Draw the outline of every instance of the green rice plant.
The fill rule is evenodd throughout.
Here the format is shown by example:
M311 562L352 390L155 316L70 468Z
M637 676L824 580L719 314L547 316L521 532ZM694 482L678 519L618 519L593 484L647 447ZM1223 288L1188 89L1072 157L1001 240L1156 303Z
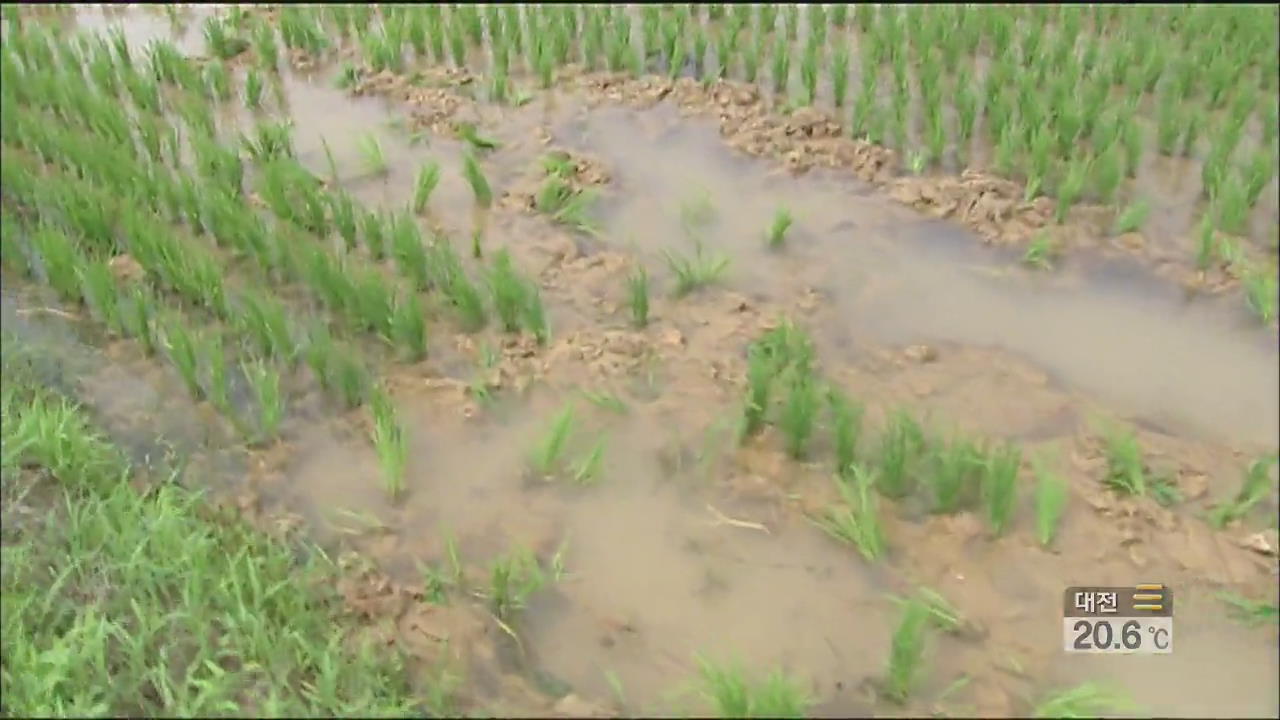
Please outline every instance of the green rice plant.
M886 550L886 541L878 513L878 504L871 488L878 484L873 471L869 472L856 465L851 465L845 474L835 477L836 485L842 499L842 504L828 508L825 514L814 522L834 539L853 545L867 561L873 562L883 556Z
M365 402L370 386L370 378L369 373L358 353L350 347L335 345L329 357L330 362L328 367L329 379L328 384L337 394L339 399L347 409L355 409Z
M1058 255L1058 249L1047 229L1041 229L1033 238L1022 258L1022 262L1031 267L1043 270L1050 270Z
M1240 489L1231 500L1218 503L1208 512L1207 519L1212 527L1221 530L1231 523L1244 517L1251 509L1271 495L1273 484L1270 478L1270 468L1280 462L1280 456L1273 455L1255 459L1247 469Z
M383 216L377 211L368 211L361 216L360 227L362 232L364 243L371 257L375 260L380 260L385 257L386 249L386 229Z
M929 467L927 479L931 492L934 513L942 514L958 513L976 494L980 471L985 460L980 449L969 440L957 436L946 444L935 447L929 455Z
M228 60L237 56L249 47L249 43L235 34L235 29L225 19L217 17L210 17L204 22L203 29L207 48L217 59Z
M204 392L199 380L199 365L195 342L191 334L184 325L184 321L180 316L172 315L165 321L164 342L166 353L182 379L190 395L197 400L204 399Z
M1033 718L1095 718L1134 711L1134 704L1120 692L1095 683L1085 683L1073 688L1051 694L1035 706L1032 713Z
M398 418L393 404L382 389L374 389L370 396L370 405L373 422L371 438L378 456L384 490L393 501L399 500L404 492L408 450L404 430Z
M1144 224L1150 212L1150 207L1146 199L1140 197L1130 203L1118 217L1113 228L1113 233L1119 235L1140 230Z
M892 414L881 438L879 482L878 487L881 493L891 498L903 498L911 491L914 481L909 471L916 456L924 447L923 433L918 423L903 410L899 409Z
M47 284L53 288L66 300L76 302L82 298L79 268L83 261L69 238L60 230L42 222L30 239L30 246L39 259L40 273Z
M1104 479L1104 483L1114 490L1123 494L1135 496L1145 496L1147 491L1147 481L1145 464L1142 451L1132 430L1110 427L1104 431L1105 450L1107 457L1107 474Z
M1068 165L1066 175L1058 189L1058 196L1055 211L1055 221L1059 224L1065 223L1069 211L1071 207L1081 195L1090 170L1091 160L1086 157L1071 161Z
M254 396L258 411L255 443L264 444L277 438L284 411L284 398L282 392L280 374L271 364L262 359L253 359L242 362L241 370Z
M1269 623L1274 625L1280 622L1280 606L1276 603L1250 599L1235 593L1227 592L1218 593L1218 598L1228 606L1228 614L1233 618L1249 626L1256 626Z
M1049 547L1055 536L1068 499L1068 483L1062 476L1045 467L1043 463L1032 459L1032 467L1037 481L1034 500L1037 539L1043 547Z
M229 74L225 66L219 61L215 60L205 66L204 81L208 89L211 99L223 102L229 99L231 95Z
M583 390L582 393L585 398L594 405L619 415L624 415L628 413L628 407L623 399L615 393L608 391L599 391Z
M828 389L827 397L831 415L832 431L834 440L835 464L838 476L844 477L851 473L856 462L857 448L861 432L862 420L865 409L862 404L851 400L836 388L832 387Z
M1247 306L1262 322L1269 323L1276 319L1279 300L1278 295L1276 267L1270 267L1255 267L1246 272L1243 281Z
M890 655L883 686L886 697L892 701L901 704L905 702L919 673L924 656L926 632L931 615L929 606L918 598L913 597L904 603L900 621L891 638Z
M549 322L539 286L535 282L526 281L524 304L521 314L525 329L532 333L537 343L544 347L549 339L550 331Z
M1222 178L1210 195L1210 204L1215 209L1218 227L1225 232L1235 235L1243 235L1247 233L1249 206L1246 189L1240 179L1233 174Z
M487 314L481 293L476 286L459 267L456 271L451 272L447 281L443 286L447 297L451 305L457 310L464 332L476 332L483 328L487 322Z
M628 301L633 325L638 328L643 328L648 325L649 317L649 284L647 270L641 265L637 265L628 276L627 281Z
M571 476L573 482L579 485L590 485L598 482L603 466L604 454L606 447L607 438L601 435L592 446L590 450L573 465Z
M801 58L800 70L802 85L804 89L804 104L810 106L816 102L820 45L816 42L811 40L806 45Z
M78 268L85 302L97 313L99 318L111 332L122 332L122 319L119 304L119 293L109 265L103 261L88 261ZM10 247L17 244L16 235L6 235L7 241L5 245Z
M439 183L441 175L441 169L438 161L432 160L421 168L417 177L412 205L414 213L420 215L424 213L431 195Z
M555 174L546 178L535 200L537 210L546 213L555 221L590 234L599 234L595 224L587 215L596 198L593 192L575 190L563 179Z
M418 362L427 355L427 330L424 309L420 297L415 293L406 293L396 301L390 323L392 337L402 350L407 361Z
M246 291L241 294L241 311L234 321L240 331L249 337L260 351L268 357L288 361L292 359L295 349L285 309L278 301L260 295L252 291Z
M421 292L428 288L430 278L427 253L417 226L412 216L400 212L393 221L391 230L392 240L392 254L401 275L409 280L413 289Z
M796 367L788 379L788 396L782 407L778 422L783 433L788 454L794 459L802 459L806 456L809 444L815 428L817 415L820 407L820 399L815 380L807 369Z
M525 608L530 597L546 585L547 580L546 575L537 558L531 551L525 548L517 548L494 560L490 568L489 587L486 594L492 613L501 621L505 623L510 621L515 613Z
M1216 237L1212 214L1207 212L1202 216L1198 226L1196 252L1196 265L1199 270L1206 271L1211 267L1215 259Z
M495 309L504 332L518 332L521 327L522 312L526 299L526 284L515 270L508 250L504 247L497 255L487 278Z
M262 94L264 85L262 77L257 70L250 68L246 74L244 89L245 107L255 111L261 107Z
M463 170L465 178L471 187L475 198L476 204L482 208L487 208L491 206L493 199L493 194L489 184L484 175L474 154L470 152L465 152L463 160Z
M780 249L785 241L787 232L790 228L793 222L793 218L790 212L785 208L780 208L775 212L774 217L766 237L767 242L770 247L774 249Z
M680 212L681 225L687 233L692 234L710 225L716 218L717 212L710 195L706 190L701 190L681 201Z
M681 255L670 250L664 250L663 253L669 267L676 276L676 282L673 293L677 297L683 297L699 289L715 283L721 279L727 270L730 262L726 255L716 252L708 253L699 240L692 256Z
M744 413L742 431L743 441L753 436L762 428L768 411L773 382L778 370L775 360L760 344L754 344L748 349L747 396L744 405Z
M380 142L376 136L371 133L366 133L357 140L359 150L364 160L366 171L372 175L380 177L386 175L389 170L385 155Z
M1261 197L1262 192L1276 175L1275 152L1270 150L1255 153L1245 168L1243 177L1244 193L1248 207L1253 208Z
M142 285L135 285L132 290L126 308L122 313L122 324L126 333L141 343L145 354L150 357L154 355L157 349L156 336L156 328L153 320L158 302L154 295Z
M242 144L257 163L265 164L275 159L296 157L292 141L292 124L288 121L283 122L265 122L256 124L253 137L242 136Z
M697 656L701 685L701 694L714 706L716 718L804 718L813 700L797 681L780 670L774 670L758 684L753 684L747 679L744 671L738 665L721 665Z
M746 82L753 84L757 82L761 57L765 51L766 37L764 31L756 31L743 50L743 71Z
M1017 481L1022 459L1020 448L1012 444L1007 444L988 452L982 467L981 492L988 521L996 537L1004 533L1011 521L1017 498Z
M772 60L772 75L774 92L781 95L785 93L788 85L790 70L790 48L785 38L780 36L775 39Z
M268 72L277 72L279 62L279 50L274 29L268 23L264 22L256 25L253 32L253 47L259 66Z
M545 435L537 442L530 455L531 466L543 479L553 478L559 469L560 462L576 426L576 414L572 404L566 404L553 420L551 426Z
M229 415L233 409L230 403L230 387L227 372L227 365L222 336L218 331L205 333L197 349L203 365L207 369L208 391L208 398L213 406L223 413Z

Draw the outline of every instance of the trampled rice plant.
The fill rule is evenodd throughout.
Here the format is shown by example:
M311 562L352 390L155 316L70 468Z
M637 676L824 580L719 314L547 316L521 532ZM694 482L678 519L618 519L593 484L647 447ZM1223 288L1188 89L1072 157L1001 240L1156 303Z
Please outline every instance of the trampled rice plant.
M1140 230L1145 223L1151 209L1145 198L1138 198L1125 208L1115 221L1114 233L1119 235Z
M392 402L381 389L375 389L370 396L370 405L373 421L371 438L378 456L384 489L393 501L401 497L405 488L405 476L408 452L405 435Z
M793 218L790 212L785 208L781 208L776 211L772 222L766 236L767 243L771 248L778 249L785 243L787 231L789 230L793 222Z
M1276 267L1273 265L1254 268L1247 272L1243 279L1246 303L1249 309L1264 323L1269 323L1276 319L1278 305L1280 305L1280 292L1278 288Z
M929 455L929 472L927 478L931 496L933 513L947 514L958 512L974 499L977 494L980 472L985 459L981 451L973 442L961 437L957 437L945 444L938 444Z
M257 409L257 419L254 442L261 444L267 443L277 438L284 411L284 397L282 391L280 374L272 364L265 360L258 358L244 361L241 365L242 372L253 394Z
M878 512L878 503L873 491L876 481L873 471L866 471L855 464L834 480L843 501L840 505L828 508L824 514L815 521L821 529L837 540L853 545L866 560L873 562L883 556L886 550L886 543Z
M441 170L438 161L432 160L421 168L417 177L412 206L414 213L421 215L425 210L431 195L440 182Z
M196 349L197 343L185 326L183 318L172 314L164 324L164 342L166 353L170 361L178 372L190 395L197 400L204 399L204 392L200 382L199 363Z
M981 492L988 522L994 534L999 537L1008 527L1017 501L1017 481L1022 459L1020 448L1012 444L1005 444L988 452L982 467Z
M886 697L896 703L903 703L907 700L924 658L925 640L931 613L928 605L916 596L904 602L900 621L891 638L890 655L883 686Z
M1073 688L1051 694L1035 706L1032 713L1033 718L1094 718L1132 712L1136 709L1132 701L1119 691L1094 683L1085 683Z
M919 424L903 410L898 410L893 413L881 437L880 464L877 488L889 498L901 498L909 494L914 484L914 479L910 473L911 467L916 457L924 447L924 436Z
M482 171L474 154L470 152L465 152L463 162L463 172L466 179L472 189L476 204L482 208L487 208L491 206L493 199L492 190Z
M649 317L649 284L647 270L641 265L637 265L627 277L627 296L633 325L638 328L643 328L648 325Z
M772 671L759 683L750 682L742 668L732 664L721 665L697 656L701 685L701 694L713 705L715 717L730 718L803 718L813 702L812 697L803 689L798 681L779 670Z
M1228 606L1228 615L1233 618L1249 626L1257 626L1269 623L1274 625L1280 622L1280 604L1248 598L1235 593L1224 592L1218 594L1218 598Z
M559 470L560 462L576 426L576 415L574 407L568 403L554 418L548 431L535 445L530 456L531 467L542 479L549 479L555 476Z
M664 250L663 253L668 265L677 278L673 292L676 297L682 297L720 280L728 269L730 260L726 255L716 252L707 252L701 242L697 240L694 254L690 256L679 254L670 250Z
M792 367L788 379L787 387L788 393L778 418L778 424L783 433L788 454L794 459L801 459L805 457L816 425L817 415L820 408L820 397L816 381L808 368L800 366Z
M1215 529L1222 529L1231 523L1245 516L1251 509L1264 500L1271 494L1273 487L1270 477L1270 468L1280 462L1280 457L1274 456L1257 458L1251 463L1246 472L1240 489L1231 500L1218 503L1208 513L1207 520Z
M1035 513L1036 535L1042 547L1048 547L1056 535L1058 527L1068 499L1068 485L1066 480L1041 462L1033 460L1032 465L1036 478L1036 484L1034 501Z

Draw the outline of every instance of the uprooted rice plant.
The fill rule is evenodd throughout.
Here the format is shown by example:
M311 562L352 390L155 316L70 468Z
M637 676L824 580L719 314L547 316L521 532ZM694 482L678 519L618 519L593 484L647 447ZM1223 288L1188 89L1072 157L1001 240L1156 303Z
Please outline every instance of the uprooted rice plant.
M732 718L907 713L1072 717L1123 711L1247 715L1275 709L1267 626L1273 619L1277 512L1275 434L1276 324L1277 12L1261 7L427 5L411 6L81 8L4 6L0 59L3 373L4 706L15 715L388 713L589 716L713 713ZM1192 595L1211 577L1222 613L1194 618L1203 656L1233 672L1232 688L1186 691L1133 676L1125 693L1092 683L1052 692L1057 646L1009 648L1007 636L1037 637L1060 587L1031 587L1006 605L970 588L1024 578L1122 578L1140 573ZM752 667L706 660L728 640L748 642ZM1082 420L1100 407L1126 419L1097 428ZM1006 672L971 676L977 657Z

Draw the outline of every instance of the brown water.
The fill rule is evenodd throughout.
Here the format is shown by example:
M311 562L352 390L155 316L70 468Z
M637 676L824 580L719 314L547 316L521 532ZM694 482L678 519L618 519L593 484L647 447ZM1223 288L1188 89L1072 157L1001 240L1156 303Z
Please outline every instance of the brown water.
M301 513L326 537L343 511L376 517L387 531L350 539L401 578L415 580L417 563L439 561L446 533L458 538L470 580L483 585L487 560L517 544L548 555L563 547L567 575L517 618L528 664L601 702L612 694L609 674L621 682L629 713L670 713L683 706L672 693L696 676L695 653L762 669L782 666L810 682L824 714L1024 714L1045 691L1089 680L1113 679L1153 715L1274 716L1280 704L1275 632L1240 627L1225 617L1212 592L1230 586L1257 593L1274 585L1274 559L1257 557L1189 517L1157 526L1091 511L1098 473L1081 464L1089 416L1101 410L1160 429L1139 434L1162 458L1207 474L1213 494L1234 491L1244 460L1231 451L1271 449L1280 433L1280 384L1274 335L1250 326L1239 307L1206 300L1191 302L1143 273L1070 261L1058 274L1028 273L955 227L925 220L852 180L821 172L791 179L770 163L732 154L706 123L679 119L671 107L636 112L560 96L555 104L483 110L481 130L504 144L483 162L498 194L522 181L543 148L534 135L545 126L554 143L598 157L612 176L599 209L604 241L575 240L538 218L495 208L486 241L511 247L519 262L541 272L555 328L553 347L529 361L508 347L499 404L485 411L456 384L427 385L424 375L470 381L478 354L439 328L429 364L392 373L411 448L405 499L393 505L381 487L375 456L361 433L340 417L290 427L288 460L258 488L277 507ZM739 450L727 432L736 416L744 345L785 310L813 329L825 372L871 405L870 419L901 402L983 435L1022 437L1056 451L1074 490L1055 552L1036 548L1026 501L1010 537L991 543L971 528L974 518L914 518L884 504L891 556L875 566L818 531L802 515L830 497L827 465L786 461L772 436ZM342 185L370 206L403 206L419 167L432 158L443 165L430 219L460 243L472 229L471 191L461 177L461 143L434 133L415 145L387 121L403 114L378 98L348 98L322 73L311 81L286 75L283 85L300 157L315 173L328 175L321 137L332 149ZM1119 658L1062 655L1059 602L1064 585L1168 582L1180 595L1175 655ZM655 296L654 325L634 333L600 301L619 299L625 269L609 259L633 250L665 291L661 250L692 250L680 220L681 204L704 191L718 212L700 234L708 247L732 257L725 285L678 301ZM978 639L933 635L924 677L910 706L898 710L876 701L867 683L882 674L897 610L884 594L907 592L915 582L934 586L984 631ZM603 435L608 448L599 484L588 487L531 477L528 454L566 401L574 401L579 423L567 457L577 461ZM90 400L114 416L137 418L159 394L138 389L112 360L84 385ZM763 233L780 205L797 218L784 251L765 249ZM386 176L369 175L356 139L378 137L389 163ZM133 13L127 26L135 44L167 32L167 20ZM612 389L629 405L623 416L595 407L576 391ZM934 363L901 362L898 347L921 342L940 349ZM964 676L973 681L935 708L942 690ZM527 394L508 386L533 377ZM565 242L588 252L562 254Z

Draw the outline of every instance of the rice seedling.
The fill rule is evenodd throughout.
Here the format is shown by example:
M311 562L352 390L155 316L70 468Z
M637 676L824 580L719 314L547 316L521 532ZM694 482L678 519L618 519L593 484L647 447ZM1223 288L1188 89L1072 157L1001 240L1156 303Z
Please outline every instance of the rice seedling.
M835 482L842 499L842 505L828 508L824 515L814 521L818 526L836 540L853 545L866 560L873 562L883 556L886 550L886 543L882 526L879 519L877 502L872 489L877 483L873 471L866 471L856 465L851 465L844 474L836 477Z
M1202 271L1207 271L1212 265L1215 259L1217 244L1213 219L1211 213L1207 213L1202 216L1198 226L1195 263L1197 268Z
M786 93L790 72L790 48L785 38L778 36L775 41L771 65L774 92L780 95Z
M523 279L515 271L509 252L504 248L497 255L487 279L493 300L494 308L504 332L518 332L521 327L522 312L525 303L526 287Z
M1088 176L1091 163L1088 158L1069 162L1066 175L1059 187L1057 202L1055 209L1055 220L1058 224L1062 224L1066 221L1069 210L1079 197L1084 188L1085 182Z
M1105 449L1107 457L1107 474L1103 480L1106 485L1116 491L1127 495L1144 496L1147 491L1147 482L1146 471L1141 449L1133 432L1112 426L1104 431Z
M1043 463L1033 459L1032 466L1037 481L1034 500L1036 527L1036 536L1042 547L1049 547L1055 536L1068 499L1068 485L1065 479L1047 467Z
M588 452L574 464L571 474L572 481L579 485L590 485L598 481L603 467L604 454L607 440L605 436L600 436Z
M749 348L747 380L748 387L743 416L742 437L743 441L755 435L763 426L768 409L774 378L778 369L773 358L759 345L755 344Z
M358 141L358 147L364 161L366 171L372 175L379 177L384 176L388 173L389 169L381 143L376 136L370 133L365 133Z
M550 479L557 473L560 461L567 448L568 441L576 428L576 416L574 407L568 403L553 419L550 429L534 447L530 459L533 468L543 479Z
M1251 463L1246 472L1240 489L1230 500L1218 503L1208 512L1207 519L1210 525L1219 530L1244 517L1251 509L1264 500L1271 494L1273 486L1270 476L1270 468L1280 462L1280 456L1270 456L1256 459Z
M909 471L914 458L924 447L923 433L919 425L904 410L896 410L891 418L881 437L880 460L880 470L878 476L878 489L889 498L904 498L912 488L914 480Z
M1004 533L1011 521L1017 498L1017 481L1021 463L1021 450L1016 445L1006 444L987 453L982 469L981 492L986 511L987 519L996 537Z
M1274 602L1269 603L1262 600L1255 600L1230 592L1223 592L1218 594L1218 598L1227 605L1229 616L1249 626L1256 626L1269 623L1274 625L1280 622L1280 605Z
M783 433L788 454L794 459L802 459L806 456L809 443L816 425L816 418L821 403L815 381L808 369L795 367L788 380L788 395L782 407L778 420L779 426Z
M262 77L257 70L250 68L246 74L244 89L245 107L252 110L260 109L261 105L262 95L264 85Z
M207 372L208 399L214 407L224 414L229 415L233 409L230 403L230 387L227 372L227 366L222 335L216 331L206 333L198 346L198 353Z
M536 556L527 548L517 548L494 560L490 568L489 587L486 594L492 612L500 621L507 622L511 620L515 613L526 607L529 598L547 583L546 575Z
M573 189L563 178L553 174L546 179L535 200L538 211L551 215L552 220L590 234L599 234L595 224L588 216L588 212L595 199L594 193L585 190L581 191Z
M191 335L184 325L184 321L180 316L171 315L164 324L164 346L169 359L179 374L190 395L197 400L203 399L204 393L199 381L199 367L196 344Z
M385 257L386 247L386 226L382 214L376 210L367 212L362 215L359 223L365 246L373 260L381 260Z
M1144 224L1150 212L1150 206L1144 198L1138 198L1125 208L1123 212L1118 216L1114 226L1114 233L1119 235L1139 231Z
M933 505L932 509L934 513L945 514L957 512L973 499L977 488L978 474L985 459L977 446L964 438L957 437L946 444L935 447L929 455L929 472L927 478L931 493Z
M785 241L787 232L793 223L793 218L789 211L785 208L780 208L775 213L774 218L767 234L766 239L769 246L774 249L780 249Z
M1218 227L1225 232L1236 235L1245 235L1248 220L1249 206L1245 188L1238 177L1233 175L1222 178L1210 194L1210 204L1215 209Z
M412 204L413 213L420 215L424 213L431 195L440 182L441 170L438 161L432 160L422 167L417 176Z
M493 194L489 184L484 175L474 154L470 152L465 152L463 162L463 170L465 178L471 187L477 205L482 208L487 208L491 206L493 198Z
M1037 269L1046 270L1052 269L1053 263L1059 252L1047 229L1041 229L1033 238L1022 258L1024 264Z
M948 633L959 633L970 625L956 608L939 593L931 588L919 587L909 599L890 594L889 599L900 607L904 607L914 599L925 606L928 611L930 623L941 631Z
M262 359L252 359L241 362L241 370L254 396L258 411L255 443L264 444L277 438L284 411L284 398L282 392L280 374L271 364Z
M663 253L669 267L676 276L676 282L673 292L676 297L683 297L699 289L715 283L721 279L727 270L730 262L728 256L717 252L707 252L699 240L695 246L695 253L691 256L682 255L666 249Z
M797 680L778 670L771 671L759 684L752 684L747 678L743 669L736 665L718 664L699 656L697 660L701 684L701 694L713 705L716 717L729 718L802 718L813 701Z
M384 489L393 501L400 499L405 489L405 478L408 450L404 432L393 405L382 389L374 389L370 395L373 424L371 438L378 456Z
M628 304L631 314L632 324L639 329L648 326L649 316L649 284L647 270L641 265L637 265L628 276L627 283Z
M145 354L150 357L155 354L157 347L155 331L153 320L158 302L153 294L142 285L135 285L132 289L127 308L123 313L123 324L126 333L141 343Z
M329 379L328 385L336 391L340 400L347 409L355 409L365 402L370 384L369 373L362 360L352 348L335 345L329 354L327 370Z
M836 108L843 108L845 104L848 90L850 53L847 43L841 42L836 45L831 58L831 79L833 99Z
M900 621L892 636L890 654L883 686L886 697L892 701L900 704L906 701L919 672L924 655L926 633L931 615L929 607L918 598L914 597L904 603Z
M109 264L101 261L89 261L80 266L79 271L82 288L81 292L86 302L97 313L100 320L111 332L121 332L123 328L117 288ZM8 248L17 245L16 240L9 239L4 245ZM16 234L5 234L6 239L16 238Z
M466 142L470 148L478 152L493 150L502 147L498 141L480 136L477 131L476 127L473 123L463 122L458 125L457 130L460 138Z
M1253 268L1245 274L1243 280L1247 306L1262 322L1269 323L1276 319L1278 305L1280 305L1280 291L1278 287L1276 268L1272 267Z
M1073 688L1051 694L1034 707L1032 716L1036 718L1095 718L1118 713L1131 712L1135 709L1132 702L1120 692L1095 683L1085 683Z
M401 349L406 360L410 362L418 362L427 355L427 330L424 311L421 300L416 293L406 293L397 300L394 306L390 323L392 336Z
M715 220L717 212L710 195L707 190L701 190L681 201L680 212L681 224L688 234L693 234L709 225Z
M856 459L857 447L861 432L861 426L864 408L860 403L852 401L835 387L829 387L826 395L832 419L832 430L834 438L835 466L838 475L843 476L853 469ZM764 396L760 405L767 405L768 385L764 389Z

